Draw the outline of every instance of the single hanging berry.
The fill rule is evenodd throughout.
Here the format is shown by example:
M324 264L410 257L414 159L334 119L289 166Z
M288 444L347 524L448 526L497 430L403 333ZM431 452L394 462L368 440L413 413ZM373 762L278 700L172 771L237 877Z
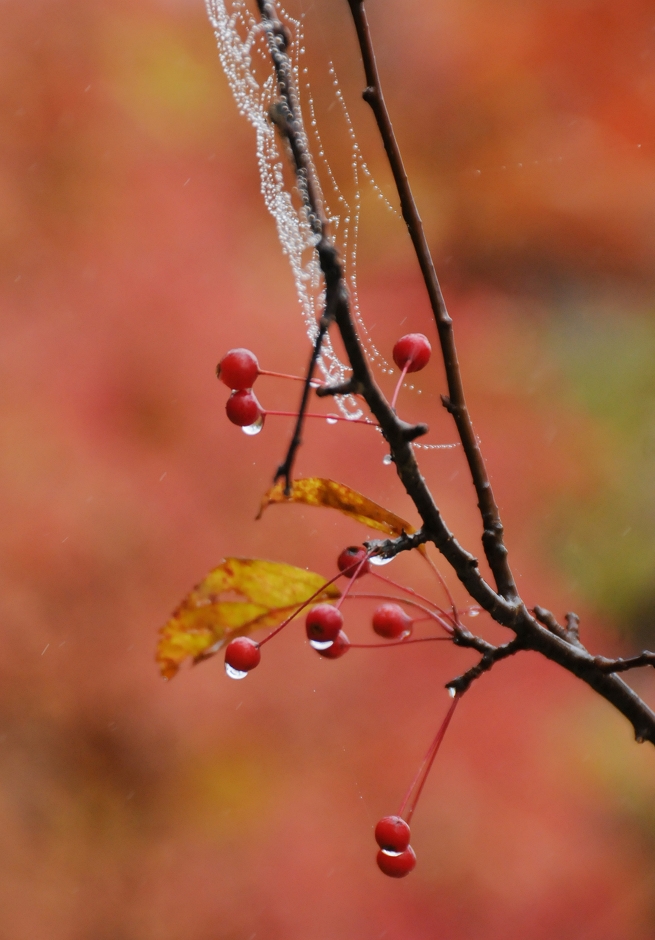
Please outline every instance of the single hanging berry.
M431 346L426 336L420 333L412 333L401 337L393 347L393 360L399 368L409 373L420 371L427 365L431 355Z
M259 664L261 657L260 646L250 638L241 636L234 639L227 645L225 652L225 668L228 675L232 678L242 678Z
M378 852L377 859L378 866L383 873L391 877L398 878L404 877L412 871L416 864L416 856L410 845L402 853L390 855L382 849Z
M350 643L346 635L343 631L339 631L339 632L331 644L326 648L317 650L318 653L325 658L332 659L337 659L344 655L350 648Z
M377 824L375 830L375 838L380 848L388 854L394 854L398 855L405 851L408 847L410 842L410 828L406 821L400 816L385 816Z
M323 603L317 605L310 610L306 618L306 634L310 641L322 643L334 641L342 628L344 620L340 610L332 605Z
M232 390L241 390L251 388L259 374L259 365L256 356L249 350L242 348L237 348L227 352L217 366L217 377Z
M262 416L262 410L253 392L249 389L234 391L226 403L226 413L228 418L232 423L241 427L248 427L255 424Z
M372 623L374 631L380 636L390 639L396 639L402 636L409 636L412 629L412 619L397 603L384 603L376 608L373 614Z
M367 559L367 550L362 546L350 546L341 552L337 560L337 565L339 569L347 578L360 577L369 572L369 563Z

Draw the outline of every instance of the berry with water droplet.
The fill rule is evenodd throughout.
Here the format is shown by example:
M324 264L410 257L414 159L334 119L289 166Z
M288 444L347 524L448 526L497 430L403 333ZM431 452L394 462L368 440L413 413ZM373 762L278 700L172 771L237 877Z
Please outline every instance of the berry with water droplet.
M321 642L334 641L342 628L344 620L340 610L329 604L318 604L309 611L306 618L306 632L308 639Z
M400 816L385 816L377 824L375 830L375 838L380 848L384 850L387 854L392 853L400 854L408 848L410 840L410 828L406 821Z
M419 333L412 333L401 337L393 347L393 358L396 364L401 370L405 370L409 373L420 371L427 365L431 355L431 346L426 336Z
M245 389L234 391L226 403L226 413L229 420L236 425L243 427L248 427L254 425L260 418L262 414L261 408L256 398L250 389Z
M344 573L347 578L360 577L369 571L369 564L367 558L367 550L362 546L350 546L341 552L337 560L337 564L340 571ZM361 567L356 567L361 564Z
M410 635L412 627L412 619L403 609L400 605L393 603L384 603L376 608L373 614L372 623L374 631L380 636L390 639L396 639L402 635Z
M350 643L346 635L343 631L339 631L332 643L327 648L317 650L318 653L325 658L332 659L337 659L344 655L350 648Z
M247 637L242 636L234 638L227 646L225 652L225 666L239 673L245 673L250 671L258 665L261 659L261 653L259 644Z
M378 866L383 873L391 877L398 878L404 877L412 871L416 864L416 856L410 845L401 854L389 854L382 849L378 852L377 859Z
M259 374L259 367L257 358L251 351L243 348L237 348L229 351L224 355L217 367L217 377L232 390L241 390L251 388Z

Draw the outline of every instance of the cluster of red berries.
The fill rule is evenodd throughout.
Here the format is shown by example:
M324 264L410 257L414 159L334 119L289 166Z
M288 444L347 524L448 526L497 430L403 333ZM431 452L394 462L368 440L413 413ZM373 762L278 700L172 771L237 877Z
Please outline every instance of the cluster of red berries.
M380 848L377 857L377 863L382 872L391 877L400 878L405 876L413 870L416 864L416 856L410 844L410 828L407 822L400 816L385 816L377 824L375 830L375 838Z
M252 390L255 380L261 374L257 358L251 351L241 348L237 348L230 351L222 358L217 367L217 377L233 391L226 404L226 413L231 422L242 427L251 427L262 419L263 411Z
M377 864L381 871L391 877L400 878L412 871L416 863L416 856L410 844L410 831L408 823L400 816L387 816L380 820L375 829L375 837L378 844ZM328 603L317 603L308 610L305 623L306 634L311 646L324 658L337 659L344 655L352 646L343 630L344 618L339 606ZM401 641L411 635L413 620L398 603L386 602L377 607L373 615L373 630L384 639ZM259 665L261 658L261 644L244 635L231 640L225 649L225 669L232 678L242 678ZM344 600L353 584L370 570L370 555L363 546L350 546L342 551L337 560L340 576L346 577L350 581L338 604ZM285 621L261 642L268 640L289 621Z
M324 658L337 659L344 655L352 645L343 630L344 618L339 607L328 603L318 603L309 610L305 623L307 637L312 647ZM373 614L372 625L375 632L384 639L397 640L408 638L412 631L413 620L398 603L388 602L378 605ZM259 665L261 658L260 644L247 637L234 638L227 646L225 654L226 670L231 677L239 679ZM337 565L342 576L354 580L361 577L370 570L369 556L364 546L350 546L342 551L337 560Z
M226 404L226 413L229 420L234 424L243 428L259 429L267 412L262 407L253 391L253 386L259 375L266 375L296 379L301 377L282 374L260 369L258 360L254 353L244 348L235 348L226 353L217 366L217 376L232 392ZM407 373L416 372L424 368L430 359L431 349L430 343L423 334L413 333L401 337L393 347L393 359L402 372L392 400L394 406L402 380Z
M306 634L311 646L324 658L337 659L344 655L352 646L343 629L344 619L340 606L354 582L370 571L369 552L362 546L351 546L343 550L337 560L340 575L350 579L350 583L337 605L319 602L310 608L305 621ZM261 370L256 356L250 350L239 348L228 351L217 367L218 378L232 390L225 409L230 421L246 430L253 429L253 433L261 427L266 413L251 389L259 375L281 375ZM410 826L401 816L386 816L379 821L375 829L375 838L378 845L377 863L382 873L395 878L404 877L415 868L416 856L410 844ZM431 356L431 345L423 334L414 333L401 337L393 347L393 359L401 372L392 401L393 408L405 375L424 369ZM372 629L383 639L401 642L411 635L413 620L399 604L389 601L378 606L373 614ZM244 635L229 641L225 651L225 669L232 678L242 678L259 665L261 658L261 644ZM264 642L285 625L286 621L265 638Z

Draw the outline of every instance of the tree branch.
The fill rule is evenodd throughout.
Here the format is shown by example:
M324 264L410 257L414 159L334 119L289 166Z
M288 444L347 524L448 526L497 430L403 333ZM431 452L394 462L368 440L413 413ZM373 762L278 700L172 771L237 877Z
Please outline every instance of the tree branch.
M490 646L483 654L479 662L457 678L447 683L446 688L460 695L467 691L471 684L483 674L491 669L496 663L513 655L523 648L520 640L516 638L510 642L498 647ZM464 643L475 648L479 648L475 643ZM480 638L471 638L477 641Z
M518 596L516 586L507 558L507 550L504 544L501 519L466 403L451 319L448 313L416 204L411 189L383 95L363 0L348 0L353 17L363 61L367 85L363 97L373 111L399 194L402 214L411 238L427 290L437 327L449 391L448 397L443 399L445 406L454 419L469 467L476 493L483 524L483 547L499 593L505 598L513 600Z
M496 648L459 626L453 635L456 644L477 649L483 655L479 663L450 684L451 688L468 688L472 681L500 660L521 650L534 650L568 670L605 698L632 723L637 740L655 742L655 713L620 679L611 673L646 663L639 657L623 661L594 658L578 640L576 615L568 614L565 628L546 609L536 608L533 616L518 595L507 560L498 511L465 404L450 319L447 314L380 90L362 0L349 0L358 31L375 113L384 130L384 139L403 202L403 209L433 303L448 377L450 396L445 403L454 415L471 470L484 523L483 545L498 588L494 590L480 574L477 559L462 547L447 526L418 467L410 440L427 430L426 425L411 425L397 417L373 378L350 311L350 301L338 253L327 234L300 113L292 81L292 68L286 52L286 33L278 20L272 0L258 0L283 102L275 120L283 123L308 218L317 238L316 250L325 282L326 305L322 320L326 330L336 321L353 373L351 381L377 420L389 447L397 472L423 523L420 533L384 543L386 552L414 548L413 540L431 541L447 560L471 597L499 624L513 630L517 639Z
M640 654L626 659L620 658L613 660L607 659L603 657L595 657L595 663L602 672L608 674L626 671L643 666L651 666L655 667L655 652L644 651Z

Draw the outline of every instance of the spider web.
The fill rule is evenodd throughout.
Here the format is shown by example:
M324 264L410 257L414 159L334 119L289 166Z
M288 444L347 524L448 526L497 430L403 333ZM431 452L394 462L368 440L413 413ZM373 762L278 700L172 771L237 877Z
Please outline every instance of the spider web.
M239 111L254 128L261 189L266 207L274 219L283 252L288 258L308 338L314 343L325 300L323 280L316 250L317 236L312 232L305 207L299 199L287 156L269 112L278 99L277 84L264 27L248 8L246 0L204 0L216 38L220 60ZM374 344L361 312L357 280L358 241L362 208L362 186L369 186L382 207L399 218L398 213L375 181L361 151L333 62L328 62L329 82L347 134L353 195L347 197L328 160L320 133L305 55L303 21L278 6L277 13L287 30L290 40L287 48L298 98L297 109L313 151L320 161L320 174L312 162L318 197L329 225L330 235L339 251L351 300L351 309L369 360L385 374L391 375L395 372ZM347 380L352 369L341 361L328 335L323 342L318 366L328 384L340 384ZM334 396L343 416L353 419L362 417L363 411L354 396ZM443 449L455 445L413 443L423 449ZM321 186L321 176L325 182L325 190Z
M299 201L289 174L287 156L268 112L278 99L276 81L263 26L248 8L245 0L206 0L208 14L216 36L220 60L239 111L254 128L261 189L266 207L274 219L282 249L289 261L307 334L311 342L315 340L325 299L323 281L316 251L317 238L311 231L305 208ZM391 212L398 214L377 185L362 155L333 64L329 62L329 74L336 103L340 109L347 131L354 196L348 199L330 166L320 134L309 78L309 69L304 63L305 50L302 22L279 7L277 11L290 36L288 51L300 100L298 107L328 188L328 196L322 191L316 167L312 167L331 236L340 252L344 273L350 292L353 313L370 360L386 373L394 372L373 342L362 316L357 285L357 257L362 198L361 183L366 182ZM318 364L325 379L332 385L346 381L351 369L341 361L328 336L324 342ZM336 396L337 403L346 417L361 417L362 411L354 396ZM308 115L302 114L304 101Z

